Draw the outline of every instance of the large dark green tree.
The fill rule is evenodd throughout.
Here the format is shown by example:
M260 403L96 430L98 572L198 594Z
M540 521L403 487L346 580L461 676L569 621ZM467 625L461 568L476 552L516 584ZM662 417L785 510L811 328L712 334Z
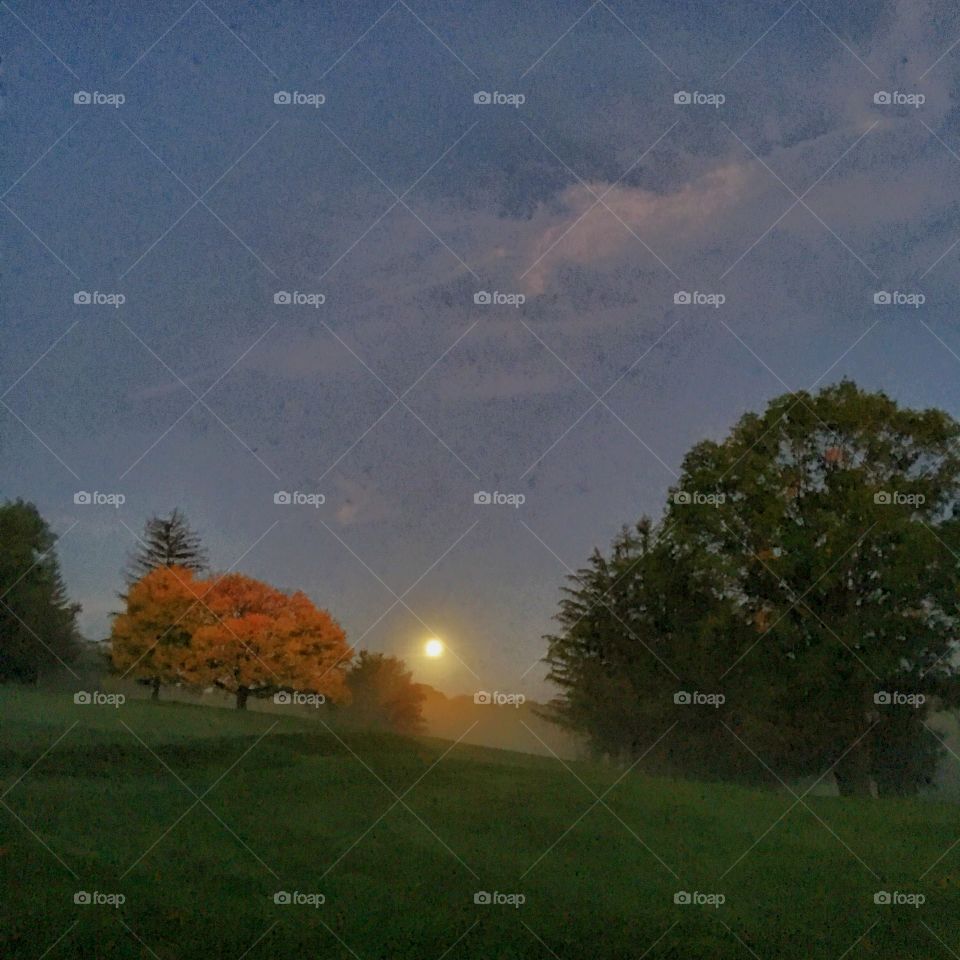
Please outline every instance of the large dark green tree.
M571 584L564 588L558 615L561 632L547 638L550 645L546 660L550 667L549 677L564 693L553 705L553 717L567 728L586 735L595 753L626 757L639 750L648 731L654 726L657 713L657 688L670 676L658 659L656 648L660 645L652 627L649 605L645 601L645 579L650 567L651 527L646 519L634 530L625 528L615 540L609 557L595 549L587 565L569 578Z
M732 719L728 713L718 714L714 707L695 709L677 700L684 694L715 693L722 688L709 679L711 662L722 660L721 648L725 648L727 662L737 655L730 640L733 617L728 605L715 602L686 568L669 560L653 525L646 517L633 528L624 528L615 539L608 555L596 549L587 565L568 578L556 619L561 629L547 638L549 679L561 688L561 695L550 704L544 715L585 738L593 753L631 763L643 756L643 768L650 772L763 782L770 778L732 740L718 718Z
M772 401L763 415L746 414L723 442L701 442L688 453L658 532L627 579L597 600L575 583L573 598L586 608L561 607L561 634L550 639L549 663L562 688L560 713L590 711L581 682L565 679L593 667L589 645L577 637L586 631L602 648L607 671L630 685L622 709L650 741L671 722L679 723L668 739L681 740L676 763L698 773L746 775L795 777L832 769L842 794L865 794L873 781L881 794L910 793L932 777L940 747L924 723L932 709L957 705L958 525L954 510L960 488L960 426L941 410L904 410L887 397L844 382L815 393L787 394ZM671 704L669 686L724 694L725 707L712 713ZM634 619L619 611L620 627L600 628L624 595ZM913 700L885 703L883 693Z
M80 640L76 619L80 606L68 601L54 548L56 538L33 504L18 500L0 505L0 681L12 681L35 684L47 671L74 661L78 653Z

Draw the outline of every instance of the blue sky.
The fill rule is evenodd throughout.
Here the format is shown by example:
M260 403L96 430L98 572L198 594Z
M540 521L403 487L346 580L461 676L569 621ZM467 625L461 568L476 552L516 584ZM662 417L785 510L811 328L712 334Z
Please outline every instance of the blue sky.
M658 514L685 450L781 392L850 377L908 403L960 412L960 349L955 308L960 231L960 140L954 91L960 59L960 11L948 3L656 3L383 3L301 4L3 4L0 58L0 276L4 349L0 358L0 495L33 499L61 537L61 563L88 637L105 636L125 557L148 515L181 506L204 536L215 564L304 590L341 620L354 644L407 656L421 678L452 692L488 688L548 695L539 661L564 574L643 512ZM74 504L76 490L123 493L122 508ZM324 494L323 507L274 505L276 490ZM418 656L423 638L444 637L453 656L428 664ZM478 490L524 495L522 507L473 504ZM874 304L877 291L924 294L922 307ZM678 291L723 295L722 306L673 303ZM323 305L273 303L277 291L324 295ZM123 295L123 305L73 303L77 291ZM324 96L323 105L274 103L277 91ZM521 305L473 302L481 289L526 298ZM74 104L75 92L106 95L108 103ZM475 104L479 90L515 102ZM675 104L679 90L704 101Z

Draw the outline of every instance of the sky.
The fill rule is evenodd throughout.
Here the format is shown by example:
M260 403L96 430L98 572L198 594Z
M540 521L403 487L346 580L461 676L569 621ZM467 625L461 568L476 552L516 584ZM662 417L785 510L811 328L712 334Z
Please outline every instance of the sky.
M355 646L406 657L418 678L452 694L484 689L550 697L542 657L564 577L642 513L658 517L686 450L782 393L851 378L913 407L938 406L960 416L960 347L955 308L960 250L960 132L955 92L960 64L960 8L948 2L783 3L397 2L22 3L0 3L0 498L31 499L57 532L64 576L88 639L106 637L125 562L147 517L180 507L203 536L213 564L305 592L340 621ZM427 636L443 638L449 655L430 662L420 652Z

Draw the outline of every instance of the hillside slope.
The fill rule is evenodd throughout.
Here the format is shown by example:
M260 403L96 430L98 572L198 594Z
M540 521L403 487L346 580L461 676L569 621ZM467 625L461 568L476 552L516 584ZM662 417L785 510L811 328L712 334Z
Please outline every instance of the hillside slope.
M798 803L789 794L625 776L611 769L434 740L342 733L307 720L171 704L129 703L121 707L75 706L68 696L0 689L0 772L5 808L0 817L0 867L4 888L0 933L0 956L141 958L414 957L625 957L821 957L859 956L900 958L949 956L937 939L956 949L956 918L960 904L956 808L932 803L860 802L813 796ZM924 895L922 906L875 904L877 891ZM674 903L677 892L725 898L722 905ZM123 899L123 903L74 904L78 892ZM475 904L477 892L495 893L512 902ZM274 903L277 892L297 893L301 903Z

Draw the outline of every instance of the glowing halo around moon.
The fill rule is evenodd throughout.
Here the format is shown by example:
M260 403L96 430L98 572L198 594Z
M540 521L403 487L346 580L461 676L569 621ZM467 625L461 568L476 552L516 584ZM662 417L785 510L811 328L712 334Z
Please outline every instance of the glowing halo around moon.
M444 653L444 645L438 638L432 638L427 640L424 646L424 651L427 657L432 658L439 658Z

